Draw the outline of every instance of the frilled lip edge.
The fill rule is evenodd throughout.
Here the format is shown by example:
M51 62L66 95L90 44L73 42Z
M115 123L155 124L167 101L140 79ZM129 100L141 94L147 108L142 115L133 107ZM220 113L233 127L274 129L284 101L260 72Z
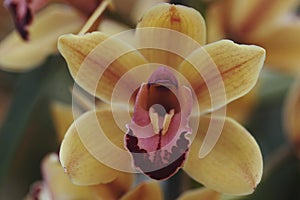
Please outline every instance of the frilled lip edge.
M182 166L187 156L189 150L190 144L190 140L185 136L189 133L186 131L181 133L174 146L172 146L171 151L161 149L152 152L148 152L144 149L139 147L138 142L139 138L133 135L132 129L128 132L125 137L126 143L126 148L130 151L133 158L135 167L141 170L145 174L154 179L158 180L162 180L166 179L170 177L178 171ZM162 136L160 133L159 137L161 138Z

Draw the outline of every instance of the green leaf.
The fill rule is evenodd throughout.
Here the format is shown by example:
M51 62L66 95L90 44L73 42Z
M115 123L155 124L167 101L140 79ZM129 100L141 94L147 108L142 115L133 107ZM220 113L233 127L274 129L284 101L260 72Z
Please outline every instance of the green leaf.
M22 74L20 74L16 84L14 95L8 112L6 118L0 131L0 156L1 160L0 169L0 186L5 179L7 172L14 157L15 152L23 138L28 121L32 111L38 99L43 95L47 85L53 80L54 75L61 70L58 69L65 67L65 63L61 57L51 57L44 65L32 71Z

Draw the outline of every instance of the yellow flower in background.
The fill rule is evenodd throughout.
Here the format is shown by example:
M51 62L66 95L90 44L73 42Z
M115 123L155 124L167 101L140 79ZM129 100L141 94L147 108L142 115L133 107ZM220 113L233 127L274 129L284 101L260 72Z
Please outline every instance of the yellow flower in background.
M220 192L242 195L252 193L262 177L262 158L260 150L256 142L246 129L233 120L223 116L216 117L214 113L230 102L244 95L255 85L264 61L265 52L262 48L251 45L239 45L227 40L220 41L206 45L206 32L205 23L201 15L193 9L182 6L178 6L167 4L159 4L151 9L145 14L135 30L135 39L142 46L162 44L185 53L186 57L180 57L174 53L154 48L148 48L136 49L124 40L109 37L109 35L99 32L82 35L67 35L60 37L58 44L59 49L66 60L72 76L80 86L107 104L108 106L88 112L76 119L67 132L60 149L60 161L73 182L82 185L97 184L110 181L117 177L120 172L118 168L127 167L137 169L152 178L160 180L170 177L182 167L192 178L208 187ZM209 154L203 158L199 158L200 147L205 139L211 122L218 123L222 121L224 125L219 139ZM207 83L215 85L216 77L209 76L213 68L212 60L224 84L226 100L222 100L221 95L213 103ZM172 30L193 40L193 45L172 36ZM195 61L206 73L210 78L201 77L190 61ZM97 156L115 162L116 168L109 167ZM135 69L145 70L127 77ZM111 146L117 147L122 153L113 152ZM186 86L180 75L186 78L190 84ZM116 104L112 103L115 94L119 96ZM128 92L132 92L127 100L122 99ZM168 30L167 35L154 30ZM198 129L193 130L192 122L196 122ZM122 79L120 90L114 91ZM194 104L200 108L199 112L193 108ZM128 110L131 114L130 121L127 120ZM91 142L88 146L83 140L84 138ZM99 79L99 70L104 72ZM103 47L97 52L97 45ZM120 56L117 52L126 52ZM191 135L196 136L192 142ZM106 143L107 138L112 143Z
M227 38L239 43L250 44L255 44L261 46L266 49L267 54L266 59L266 65L271 68L290 73L299 73L300 49L300 22L299 18L296 14L296 10L299 4L299 0L289 0L285 1L277 0L266 1L258 0L220 0L212 3L209 7L207 12L208 38L209 41L216 41L225 38Z
M53 153L46 156L43 160L41 166L43 178L43 181L37 182L32 185L29 193L26 198L26 200L43 199L62 199L66 200L83 199L95 200L97 199L110 200L114 200L118 199L123 200L147 200L156 199L160 200L163 198L161 189L158 183L154 182L145 182L140 184L133 188L132 187L133 179L133 175L129 174L123 174L119 176L113 181L109 183L90 186L81 186L73 185L70 181L68 177L65 173L59 162L58 157L56 154Z
M208 28L208 41L212 42L225 38L230 39L238 43L249 44L256 44L266 49L266 67L293 74L299 73L299 66L300 41L298 36L300 33L299 18L296 14L296 9L299 4L299 0L290 0L284 1L276 0L272 1L250 0L220 0L209 3L206 17ZM251 92L244 97L233 102L229 106L229 111L228 116L237 117L238 121L244 123L251 113L249 111L254 108L258 98L259 84L256 91ZM244 109L239 109L242 105Z
M68 33L76 33L82 28L86 21L86 20L97 7L99 5L98 9L103 11L106 7L112 3L116 8L115 12L120 12L128 15L123 9L130 11L133 9L138 13L131 19L136 22L144 10L150 6L158 2L165 2L162 0L146 0L135 2L131 4L117 1L87 0L89 1L68 0L62 0L55 3L44 0L38 1L14 0L6 0L7 7L12 11L12 15L14 19L17 30L8 35L0 43L0 69L7 71L22 72L30 70L42 64L49 55L57 53L57 38L61 35ZM125 29L115 22L104 20L106 22L99 28L105 30L114 28L117 29ZM97 31L97 26L92 28ZM4 9L3 4L0 8ZM95 20L96 24L100 22ZM24 41L25 38L29 41Z
M15 26L20 36L25 40L29 40L30 36L30 32L29 32L28 28L34 20L34 14L50 3L52 2L48 0L38 0L34 1L20 0L5 0L4 4L11 12ZM167 2L167 0L141 0L139 1L135 0L131 0L131 2L127 1L126 2L117 0L111 0L113 6L122 14L127 16L131 12L130 20L131 18L135 23L140 18L142 13L148 8L152 6L157 3L163 2ZM53 2L69 4L83 15L82 17L89 17L94 11L97 7L99 5L104 1L102 0L87 0L83 1L79 0L61 0Z
M287 135L292 144L293 144L295 149L298 156L300 156L300 82L298 79L294 84L292 88L290 90L285 103L284 122L285 127Z
M208 37L210 41L215 41L224 38L229 38L237 42L256 44L265 48L267 53L266 60L266 66L283 72L287 72L293 75L299 74L300 70L300 42L299 38L300 32L300 20L296 13L299 4L299 0L290 0L284 1L276 0L272 1L246 0L222 0L214 2L210 5L207 13L208 27ZM297 149L299 141L298 112L298 103L299 89L296 82L295 85L291 90L286 100L284 122L287 132L289 138Z
M59 36L66 33L74 33L80 30L81 26L84 24L84 20L76 10L62 5L54 4L56 5L51 5L41 11L37 14L35 19L29 28L30 34L30 41L27 42L20 38L18 33L14 31L1 41L0 46L0 67L2 70L19 72L20 71L27 71L41 64L48 56L57 52L56 41Z
M34 14L41 9L51 2L52 1L46 0L38 0L34 1L20 0L5 0L4 5L10 10L15 26L16 29L21 37L25 40L29 40L30 38L30 33L28 29L31 24L34 20ZM103 0L88 0L83 3L82 1L74 0L62 0L59 2L69 4L74 8L78 9L79 12L86 17L89 16L102 1Z

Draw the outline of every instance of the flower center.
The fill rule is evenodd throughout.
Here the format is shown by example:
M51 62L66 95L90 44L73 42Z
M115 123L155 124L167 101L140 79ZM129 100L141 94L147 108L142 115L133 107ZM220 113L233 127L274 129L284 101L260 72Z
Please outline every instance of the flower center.
M175 113L181 112L180 111L180 105L176 96L172 90L173 85L163 86L167 84L165 82L164 85L149 83L148 86L148 98L145 98L146 103L145 101L144 105L146 105L145 110L148 111L151 124L153 128L154 133L159 134L165 135L167 132L170 124Z
M164 136L168 129L173 116L174 116L175 111L172 108L168 114L162 105L158 104L155 104L151 106L149 110L149 115L154 132L157 134L161 133Z

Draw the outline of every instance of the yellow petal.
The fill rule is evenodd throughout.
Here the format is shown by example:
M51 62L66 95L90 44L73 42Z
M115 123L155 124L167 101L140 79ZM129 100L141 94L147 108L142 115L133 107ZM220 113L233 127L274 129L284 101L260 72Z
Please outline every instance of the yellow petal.
M55 154L49 154L43 161L42 166L43 178L45 179L46 183L45 188L44 189L49 192L51 197L54 199L95 199L97 198L96 189L95 191L91 188L93 187L82 186L78 186L71 183L67 175L65 174L63 169L58 160L58 156ZM104 186L100 189L104 189L105 186Z
M16 32L12 33L3 40L0 44L0 68L4 70L11 71L24 71L29 70L36 67L44 61L49 55L57 52L57 46L56 48L57 38L61 35L67 33L78 31L83 23L83 21L78 13L70 8L64 6L58 5L52 5L38 13L33 23L29 29L31 36L30 40L27 42L22 40Z
M191 8L178 5L174 5L163 3L155 6L145 13L137 27L136 33L138 48L143 48L139 51L151 62L164 64L176 68L182 61L182 57L186 57L182 53L187 55L201 45L205 44L206 38L206 33L205 22L199 12ZM198 46L194 44L195 42Z
M202 45L205 44L206 38L206 33L205 22L203 18L199 12L192 8L187 7L179 5L174 5L165 3L161 3L153 7L146 12L137 26L138 28L151 27L165 28L177 31L187 35L195 40Z
M298 155L300 155L300 125L299 121L300 117L300 111L299 113L300 107L300 84L299 80L298 80L291 89L285 103L285 115L284 119L286 131L287 135L290 140L295 146L297 150Z
M62 143L60 151L60 160L66 171L74 183L81 185L88 185L102 183L106 183L111 181L118 177L122 170L128 172L132 171L132 165L130 154L123 148L124 133L118 126L115 121L115 119L119 120L125 131L125 123L121 121L124 114L120 110L116 112L114 117L111 111L103 110L96 111L90 111L84 114L77 119L75 121L68 130Z
M200 111L205 112L215 110L240 97L249 92L255 85L263 65L265 57L265 50L259 47L252 45L239 45L227 40L222 40L205 46L197 50L186 59L180 66L180 71L190 82L198 99L200 107Z
M117 13L131 22L135 24L140 20L142 16L147 10L153 6L158 3L166 2L169 0L129 0L125 1L121 0L111 0L113 1L113 5L116 10Z
M299 39L300 31L300 20L294 20L289 21L285 21L279 24L271 30L263 37L257 38L253 42L265 48L267 53L266 59L266 63L268 67L292 74L300 74L299 65L300 60L299 56L300 52L300 37Z
M144 13L148 11L152 6L154 6L159 3L165 3L169 1L170 0L136 0L131 11L129 15L130 15L131 20L135 23L139 23L138 22L142 17Z
M51 104L51 110L53 118L53 120L58 136L59 141L62 141L67 130L74 120L73 116L72 109L71 105L66 104L58 102L55 102Z
M93 33L79 36L73 35L67 35L60 37L58 44L58 48L66 60L71 74L77 83L91 94L95 95L105 102L110 102L114 87L123 75L130 70L136 67L143 65L147 63L143 56L136 50L127 44L115 38L99 32L95 32ZM132 77L127 79L123 79L122 86L124 91L135 90L137 83L134 81L140 78L136 74Z
M221 194L213 190L205 188L201 188L199 189L189 190L180 195L177 200L220 200L221 198Z
M242 195L252 193L261 179L263 166L262 157L259 147L253 137L248 133L246 129L231 119L227 118L215 118L211 121L209 117L202 117L200 120L198 132L195 139L193 140L188 158L185 164L184 169L192 178L209 188L217 191L223 193L238 195ZM210 153L206 157L199 159L199 150L203 140L205 134L216 134L213 132L207 132L210 121L213 123L220 123L223 119L225 121L220 137Z
M123 200L161 200L163 199L163 195L160 187L158 182L146 182L142 183L135 188L133 189L120 199Z

